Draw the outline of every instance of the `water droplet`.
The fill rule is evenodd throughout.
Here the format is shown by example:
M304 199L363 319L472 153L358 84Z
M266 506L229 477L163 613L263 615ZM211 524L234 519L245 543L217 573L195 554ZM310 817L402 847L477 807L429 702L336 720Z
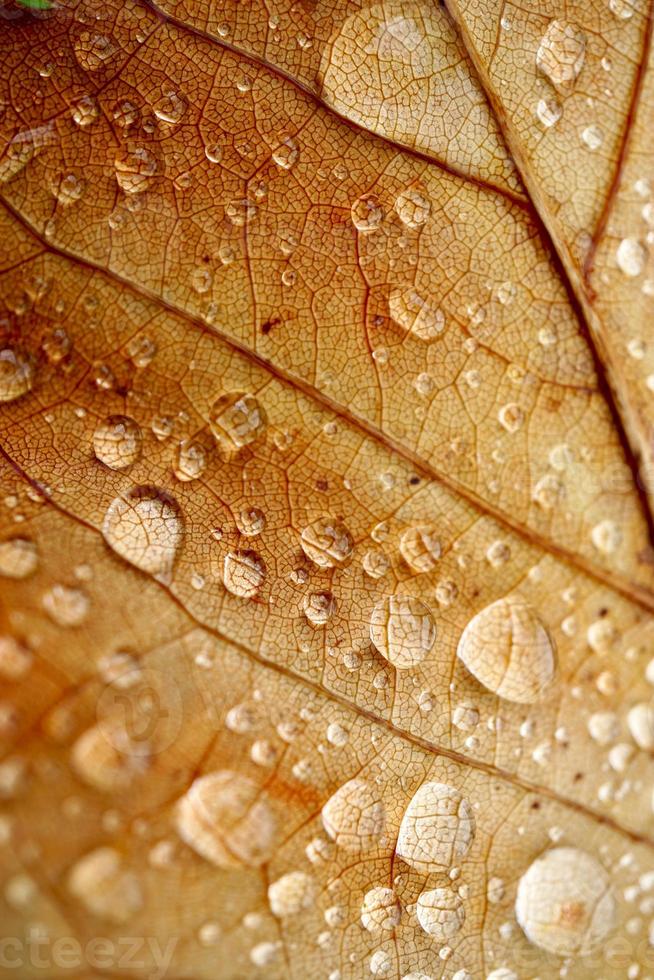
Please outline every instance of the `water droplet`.
M447 871L466 856L472 844L475 834L475 822L471 806L458 790L447 784L436 782L427 782L420 787L411 800L401 822L395 853L422 874Z
M616 18L623 21L631 18L634 12L634 8L630 0L609 0L609 9Z
M285 170L290 170L297 160L299 156L299 150L296 143L292 139L287 138L273 151L272 158L276 165Z
M89 913L105 921L118 925L123 925L130 921L143 905L143 896L137 876L124 865L124 857L116 850L109 847L101 847L84 856L72 868L68 877L68 888L71 894L81 902Z
M394 208L403 224L412 229L423 226L430 216L431 206L430 200L414 188L409 188L399 194L395 201Z
M155 104L153 107L154 114L159 120L170 125L175 125L180 122L187 110L188 104L185 98L173 90L168 90Z
M627 723L631 734L638 747L646 751L652 751L654 748L654 709L651 705L644 703L638 703L629 710L627 717Z
M266 517L261 509L254 507L247 507L242 509L236 517L236 523L240 532L246 536L253 537L262 533L266 526Z
M129 144L116 154L114 162L116 180L121 190L130 195L140 194L147 190L159 168L155 156L147 147L133 144Z
M357 778L344 783L327 801L322 808L322 821L328 835L340 847L349 852L363 852L375 848L384 832L386 825L386 811L379 788L363 779Z
M229 221L236 227L243 227L255 218L257 211L257 205L248 199L234 200L225 206L225 213Z
M51 181L50 186L52 192L58 203L64 207L69 206L78 201L84 192L86 185L84 179L74 174L70 173L65 175L61 175Z
M376 933L392 931L399 925L401 918L401 906L395 893L392 889L387 887L378 886L370 889L365 893L361 908L361 922L369 933Z
M329 568L345 563L350 557L354 547L352 539L346 527L338 520L327 517L320 517L309 524L302 530L300 543L305 555L318 566L322 568Z
M620 243L616 252L616 259L618 266L625 276L631 278L637 277L642 273L646 263L648 255L646 247L636 238L625 238Z
M272 855L277 838L277 824L265 791L249 777L229 770L221 770L196 779L179 803L176 816L176 827L182 839L203 858L220 868L257 867L267 862Z
M166 576L171 573L183 535L183 519L178 505L174 498L161 489L149 486L139 486L113 500L106 512L102 528L103 537L114 552L143 571L156 576Z
M592 151L595 151L601 147L603 140L603 134L601 129L596 125L589 125L582 130L581 135L582 142Z
M62 627L75 627L81 625L87 617L90 605L88 596L81 590L57 584L45 593L42 600L42 606L53 622Z
M545 34L539 45L536 56L537 67L542 71L557 90L567 92L571 90L584 65L586 44L585 36L575 25L563 20L552 20L548 26Z
M430 525L421 525L406 529L401 536L399 546L402 557L412 570L417 573L425 573L433 571L441 555L442 550L440 541L437 535L437 529Z
M119 470L131 466L139 459L142 449L142 434L140 428L132 417L116 415L108 417L96 427L93 437L93 447L96 458L102 463L112 470Z
M304 612L309 622L316 626L323 626L332 618L335 608L335 601L333 595L329 592L316 592L306 596L303 604Z
M96 121L99 115L99 108L96 100L91 96L84 96L75 104L71 111L74 123L81 128L86 128Z
M32 666L33 658L30 650L14 637L8 635L0 636L0 675L3 679L14 681L19 680L26 676Z
M422 341L429 342L438 337L444 331L445 319L441 310L433 307L424 299L417 292L413 287L406 289L393 289L390 294L389 301L389 313L393 320L408 333L411 333Z
M556 99L550 98L541 98L537 104L536 110L536 114L540 122L545 128L549 128L556 124L561 117L562 113L562 108Z
M559 477L555 474L547 473L538 480L533 489L532 494L532 498L542 509L547 511L555 508L558 504L564 493L564 488Z
M129 736L126 730L117 724L113 725L104 722L89 729L78 738L71 750L71 763L74 770L81 779L90 786L104 792L112 793L127 789L136 777L144 773L148 764L147 748L143 742L134 742Z
M501 407L498 412L498 419L503 428L508 432L513 434L521 428L524 422L524 412L517 404L512 402Z
M205 155L208 161L212 163L217 164L221 162L223 154L222 146L218 143L213 143L205 146Z
M251 598L256 595L263 584L266 574L266 565L256 552L249 550L229 551L224 560L223 582L226 589L232 594L241 598Z
M557 956L584 956L598 949L614 927L616 920L616 906L608 874L595 858L580 849L569 847L551 849L534 861L519 881L515 906L516 918L529 940L540 948Z
M360 197L354 201L351 207L351 219L358 232L365 234L375 231L380 225L384 217L384 210L376 196L368 194Z
M284 918L297 915L312 905L318 891L314 880L309 874L299 871L295 871L286 874L268 886L268 899L272 913L279 918Z
M103 68L116 52L116 46L112 40L105 36L84 31L76 39L73 46L76 60L83 70L93 72Z
M520 598L511 596L496 601L477 614L466 627L459 641L457 655L473 676L490 691L507 700L522 704L535 703L553 680L556 668L556 660L553 642L534 609Z
M432 936L439 942L445 942L460 931L465 921L465 908L459 895L450 888L436 888L421 893L416 904L416 915L419 923L425 933Z
M400 595L393 595L382 598L373 609L370 624L370 637L373 644L383 657L399 670L413 667L422 662L432 650L436 640L436 627L430 611L422 601L412 596Z
M238 450L252 443L264 434L267 423L266 415L253 394L241 392L233 392L220 396L213 404L210 416L210 424L213 435L224 448L231 451Z
M0 542L0 576L15 579L24 579L34 573L38 565L38 552L34 542L25 538L16 537Z
M606 519L593 526L591 533L591 539L593 544L597 550L606 555L614 554L618 549L622 542L622 533L618 525L612 519Z
M371 549L364 554L362 561L362 565L365 573L370 577L374 579L378 579L383 577L387 574L390 567L390 562L386 555L382 552L376 549Z
M208 453L206 447L198 440L188 439L180 442L177 448L173 469L175 477L182 482L189 482L200 478L205 471L208 463Z
M0 349L0 402L8 402L17 399L30 391L34 381L34 372L32 360L25 355L11 348Z

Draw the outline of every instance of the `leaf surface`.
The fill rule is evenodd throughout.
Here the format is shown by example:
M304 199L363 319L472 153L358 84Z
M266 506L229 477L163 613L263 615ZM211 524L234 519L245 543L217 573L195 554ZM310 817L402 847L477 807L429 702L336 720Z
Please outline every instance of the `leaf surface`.
M537 171L512 112L500 107L509 87L492 74L480 9L456 9L470 57L446 11L423 3L281 5L274 15L259 4L94 5L8 15L3 48L0 293L4 319L0 382L2 638L5 761L0 764L8 936L23 936L39 922L51 938L112 939L113 959L83 965L116 976L148 976L165 952L167 977L447 976L557 976L568 960L574 976L618 977L651 966L647 927L652 859L650 654L653 576L647 500L634 481L635 464L605 377L616 387L625 430L638 449L636 359L600 342L623 295L598 269L612 210L622 206L609 165L587 170L586 212L568 198L565 234L554 227L547 188L554 171ZM559 846L592 855L596 876L571 874L549 938L534 942L535 916L525 897L525 873ZM416 792L435 781L461 797L458 822L419 834L442 841L427 863L412 856L409 834ZM603 226L593 254L602 285L591 306L564 248L575 214L586 228L592 212ZM126 935L142 936L139 966L114 955ZM207 785L228 816L193 816ZM393 889L389 920L373 888ZM624 298L644 318L643 290ZM52 976L72 975L57 961Z

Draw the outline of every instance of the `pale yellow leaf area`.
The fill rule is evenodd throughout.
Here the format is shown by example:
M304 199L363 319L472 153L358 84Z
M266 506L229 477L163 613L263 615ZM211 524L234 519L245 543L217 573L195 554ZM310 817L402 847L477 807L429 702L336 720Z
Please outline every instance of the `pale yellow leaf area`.
M647 17L637 0L518 7L455 0L450 11L431 3L262 2L98 3L83 0L33 12L8 2L0 29L0 739L0 977L226 979L516 980L654 976L653 631L654 582L650 503L638 466L651 446L648 341L651 114Z

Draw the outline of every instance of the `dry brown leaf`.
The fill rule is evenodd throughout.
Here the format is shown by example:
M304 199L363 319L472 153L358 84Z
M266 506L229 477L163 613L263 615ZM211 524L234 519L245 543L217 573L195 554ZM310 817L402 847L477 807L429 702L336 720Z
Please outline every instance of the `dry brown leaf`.
M650 932L654 889L651 513L635 471L651 445L646 321L651 281L620 268L646 254L652 156L648 141L648 23L636 0L599 6L542 4L537 14L494 3L452 2L452 13L432 3L242 2L95 3L84 0L34 10L10 1L2 8L0 461L0 656L2 976L224 978L452 978L647 977L654 969Z

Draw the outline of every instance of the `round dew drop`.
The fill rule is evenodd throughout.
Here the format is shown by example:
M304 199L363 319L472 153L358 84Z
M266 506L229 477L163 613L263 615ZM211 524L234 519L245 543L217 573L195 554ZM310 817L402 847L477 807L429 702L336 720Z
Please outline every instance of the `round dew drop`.
M379 788L359 777L345 783L328 799L322 809L322 821L327 834L340 847L349 852L361 852L373 849L383 834L386 826L386 812Z
M263 584L266 574L266 567L264 562L256 552L249 550L232 551L227 554L224 561L223 582L226 589L232 594L241 598L251 598L256 595Z
M12 348L6 348L0 351L0 402L10 402L28 393L32 388L34 377L33 365L30 359Z
M445 324L445 317L441 310L434 307L417 292L413 287L403 289L395 288L391 290L389 298L389 313L394 322L423 342L431 342L443 332Z
M183 521L178 504L171 495L155 487L139 486L122 496L117 497L108 507L102 526L102 532L105 540L115 553L141 570L156 576L167 575L171 573L184 534Z
M515 703L528 704L536 702L554 679L556 667L556 657L553 643L545 627L531 606L518 597L507 597L492 603L475 616L465 629L459 641L457 655L468 670L483 686L498 696Z
M309 594L305 597L303 605L305 616L310 623L315 626L324 626L332 617L335 607L335 603L334 596L329 592L318 592Z
M475 834L475 822L471 806L457 789L444 783L428 782L420 787L411 800L401 822L396 848L396 854L421 873L444 872L463 859L471 847Z
M248 777L230 770L220 770L195 780L178 805L176 816L176 828L181 838L197 853L211 863L220 868L257 867L268 861L273 853L277 836L277 822L265 793L258 784Z
M418 665L426 658L433 648L436 640L436 627L430 611L422 601L411 596L394 595L386 597L379 601L372 611L370 625L370 640L382 656L398 669L407 669Z
M584 956L598 949L613 929L616 922L616 905L608 874L593 856L573 846L552 849L535 860L519 881L515 906L517 921L531 942L550 953L560 956Z
M442 547L435 528L431 526L417 526L405 530L400 539L399 548L403 559L413 571L420 574L433 571L441 555Z
M271 884L268 888L268 898L272 914L279 918L283 918L297 915L312 905L317 893L316 883L310 875L300 871L295 871L284 875Z
M422 194L414 188L409 188L399 194L395 201L394 207L397 214L404 225L411 229L415 229L424 225L430 216L431 208L430 201Z
M423 930L440 942L446 942L461 929L465 920L465 910L461 898L450 888L437 888L423 892L418 898L416 912L418 921Z
M351 537L346 527L338 520L322 516L305 527L301 533L300 544L306 556L320 568L330 568L344 563L350 558L354 545Z
M380 225L384 217L384 211L378 199L373 195L365 195L355 200L351 207L351 219L356 230L363 234L375 231Z
M585 36L575 25L563 20L553 20L549 24L536 53L536 63L538 68L549 80L555 89L565 93L571 90L584 65L586 44Z
M120 470L131 466L139 459L142 449L142 432L135 420L127 416L115 415L108 417L96 427L93 437L93 447L96 458L107 467L113 470Z
M176 452L173 470L175 477L181 482L190 482L200 478L205 471L208 463L208 455L205 446L199 441L186 439L180 442Z
M68 888L70 893L79 900L89 913L105 921L118 925L127 924L143 906L143 898L137 875L124 866L124 860L119 851L109 847L101 847L84 856L72 868L68 877Z
M25 538L12 538L0 543L0 576L12 579L21 580L26 578L35 572L38 565L38 552L34 542Z
M126 731L118 725L110 726L104 722L89 729L78 738L71 751L71 762L73 770L84 782L98 790L110 793L125 790L131 785L134 779L144 773L148 765L147 747L143 743L136 744L131 741Z
M267 424L266 415L253 394L242 392L232 392L219 397L212 406L210 417L210 426L213 434L219 444L229 451L239 450L253 443L264 434Z
M393 930L398 926L401 918L401 906L395 893L391 888L379 886L371 889L365 893L361 908L361 921L364 927L371 933L378 933Z

